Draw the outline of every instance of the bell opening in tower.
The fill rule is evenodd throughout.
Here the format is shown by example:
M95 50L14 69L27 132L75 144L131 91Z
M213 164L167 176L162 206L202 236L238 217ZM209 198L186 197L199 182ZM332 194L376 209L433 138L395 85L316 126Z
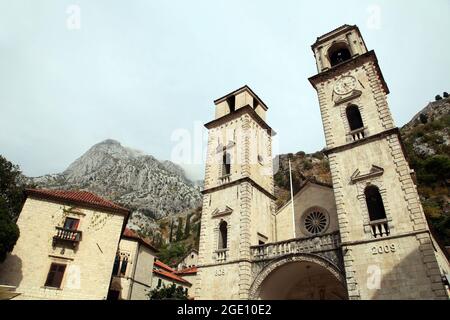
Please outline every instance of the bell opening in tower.
M329 49L329 57L330 63L332 67L351 59L351 54L349 49L347 45L343 43L339 43L334 45Z

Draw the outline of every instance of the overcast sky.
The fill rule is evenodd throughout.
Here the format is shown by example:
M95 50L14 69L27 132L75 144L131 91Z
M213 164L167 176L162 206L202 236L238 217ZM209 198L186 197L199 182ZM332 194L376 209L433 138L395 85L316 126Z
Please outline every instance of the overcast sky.
M450 90L450 0L418 1L405 0L387 1L252 1L210 0L201 1L99 0L72 1L54 0L0 0L0 154L19 165L26 175L35 176L62 171L94 144L108 138L116 139L126 146L139 149L160 159L170 159L176 141L171 140L172 134L182 129L193 132L195 127L212 120L214 115L213 100L245 84L249 85L269 107L267 122L278 132L279 153L321 150L325 145L316 92L306 79L316 73L315 61L310 47L317 37L343 24L358 24L369 49L374 49L391 92L389 102L397 125L401 126L438 94ZM204 169L202 164L188 168L191 178L202 178ZM79 26L76 9L80 9Z

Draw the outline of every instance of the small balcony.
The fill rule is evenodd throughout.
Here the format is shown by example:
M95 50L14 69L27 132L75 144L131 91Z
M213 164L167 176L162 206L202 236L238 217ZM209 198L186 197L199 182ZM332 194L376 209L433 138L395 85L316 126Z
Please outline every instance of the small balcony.
M56 233L53 237L53 245L54 245L58 242L66 242L72 244L74 247L81 241L82 237L82 232L78 230L67 229L62 227L56 227Z
M354 130L349 133L351 143L352 142L357 141L365 138L365 127Z
M225 262L227 259L227 253L228 249L218 249L220 250L216 250L215 255L216 261L220 263L221 262Z
M372 230L372 233L373 237L377 238L390 235L390 230L389 228L387 219L379 219L381 220L376 220L372 221L369 223Z
M224 175L220 177L219 176L219 180L220 184L225 184L230 182L231 180L231 174L228 174Z

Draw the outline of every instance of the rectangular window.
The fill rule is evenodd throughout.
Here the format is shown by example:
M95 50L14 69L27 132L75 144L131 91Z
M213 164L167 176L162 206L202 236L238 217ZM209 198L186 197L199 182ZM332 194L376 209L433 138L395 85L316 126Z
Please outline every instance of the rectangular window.
M66 218L65 221L64 225L64 229L75 231L77 230L79 223L79 219L71 218Z
M63 264L52 263L49 270L45 284L45 286L49 287L60 288L65 270L67 265Z
M162 284L162 280L160 279L158 279L157 289L158 288L160 288Z

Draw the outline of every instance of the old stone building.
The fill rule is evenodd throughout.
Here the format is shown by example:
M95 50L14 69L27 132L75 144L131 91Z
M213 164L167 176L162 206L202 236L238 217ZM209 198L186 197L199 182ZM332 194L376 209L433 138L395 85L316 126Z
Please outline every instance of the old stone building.
M27 197L17 222L20 232L20 236L12 252L0 266L0 284L15 287L18 294L17 299L106 299L111 280L111 274L121 234L124 229L129 214L128 210L88 192L82 191L67 191L27 189Z
M195 267L197 265L198 261L198 252L196 249L192 249L184 255L177 265L177 270L179 271L183 269Z
M205 125L209 131L199 252L195 294L197 299L448 299L448 289L441 278L449 272L448 260L431 235L419 199L411 170L407 162L398 130L395 126L386 99L389 91L382 74L374 51L369 51L357 27L344 25L318 38L312 47L317 64L318 74L309 79L318 95L333 183L329 186L310 182L304 185L289 204L275 212L271 141L275 133L266 122L267 106L249 87L245 86L215 101L215 119Z
M152 287L153 273L153 268L156 256L158 251L147 238L141 236L131 229L125 228L120 240L118 250L116 254L112 271L112 279L108 295L108 299L113 300L149 300L148 295Z

